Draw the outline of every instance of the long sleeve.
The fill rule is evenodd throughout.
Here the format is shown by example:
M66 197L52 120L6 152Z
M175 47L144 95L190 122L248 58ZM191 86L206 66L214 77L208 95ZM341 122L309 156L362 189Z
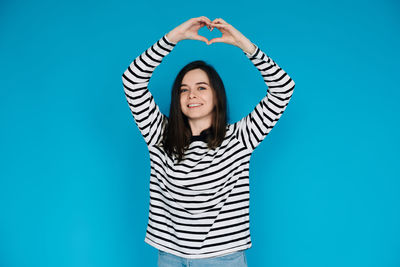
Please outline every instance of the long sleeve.
M239 140L250 150L253 151L269 133L281 116L286 108L292 96L295 85L294 81L290 78L288 74L283 70L255 44L256 49L252 54L244 53L259 71L262 76L264 81L268 87L266 96L262 99L250 113L234 124L234 133Z
M122 79L125 95L136 124L145 140L146 144L149 146L153 145L159 141L162 136L165 124L166 124L168 119L165 115L161 113L159 107L155 102L153 96L148 89L148 84L152 74L155 69L162 61L162 59L172 51L176 44L168 39L166 34L135 59L124 72L122 76Z

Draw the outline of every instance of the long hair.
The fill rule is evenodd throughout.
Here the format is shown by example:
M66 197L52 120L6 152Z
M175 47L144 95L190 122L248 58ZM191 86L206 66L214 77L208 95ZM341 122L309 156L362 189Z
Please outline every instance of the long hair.
M175 79L171 93L171 102L168 123L165 128L162 141L164 148L168 155L172 156L173 154L178 158L178 162L182 160L185 151L190 144L190 140L192 135L188 119L182 112L180 102L180 89L183 78L188 71L195 69L201 69L206 73L210 81L210 85L214 91L215 100L215 105L213 113L212 124L208 132L207 141L207 145L211 150L217 147L221 144L225 137L228 118L227 115L227 104L225 88L221 78L214 68L214 67L201 60L197 60L189 63L182 68Z

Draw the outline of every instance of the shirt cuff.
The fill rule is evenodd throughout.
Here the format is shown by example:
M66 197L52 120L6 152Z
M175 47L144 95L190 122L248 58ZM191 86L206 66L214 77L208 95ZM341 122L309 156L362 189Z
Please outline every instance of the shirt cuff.
M251 54L244 51L243 51L246 56L251 57L255 56L256 52L257 54L258 46L257 45L253 43L253 44L255 48L254 52Z
M167 36L168 32L167 34L166 32L164 36L167 41L175 45L178 43L171 41L170 38L169 40Z

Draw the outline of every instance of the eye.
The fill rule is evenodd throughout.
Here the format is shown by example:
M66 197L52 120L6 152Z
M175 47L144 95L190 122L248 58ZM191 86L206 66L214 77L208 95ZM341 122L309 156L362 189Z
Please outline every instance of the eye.
M205 90L207 89L204 87L199 87L199 89L203 88Z
M184 91L188 89L186 89L180 89L180 93L186 92Z

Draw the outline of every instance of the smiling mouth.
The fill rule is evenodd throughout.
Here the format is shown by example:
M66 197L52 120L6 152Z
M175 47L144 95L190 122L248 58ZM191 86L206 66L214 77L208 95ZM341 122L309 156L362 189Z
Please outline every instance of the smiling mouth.
M194 108L202 106L202 104L197 104L193 106L187 105L189 109L190 108Z

